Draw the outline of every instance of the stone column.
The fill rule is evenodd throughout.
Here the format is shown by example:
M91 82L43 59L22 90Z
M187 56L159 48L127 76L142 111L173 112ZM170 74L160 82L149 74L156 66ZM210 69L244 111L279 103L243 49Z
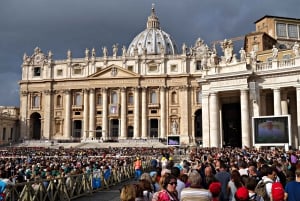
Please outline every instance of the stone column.
M95 89L91 88L93 89L90 89L89 100L89 110L90 108L89 113L89 136L90 138L94 138L95 136L95 109L96 111L95 106Z
M300 146L300 85L299 83L296 87L296 99L297 105L296 103L297 107L297 129L298 127L297 133L297 137L296 146Z
M190 132L189 127L190 127L188 123L189 122L191 121L190 109L189 100L190 99L189 92L189 86L184 86L180 87L180 95L179 93L180 99L180 103L181 107L180 112L180 119L178 123L178 127L177 131L180 135L181 141L187 144L191 143L190 142Z
M142 128L142 137L143 139L147 139L147 134L148 134L147 130L148 126L147 128L148 123L147 114L147 89L148 88L144 87L142 89L142 126L141 124Z
M281 115L281 99L280 92L280 88L275 88L274 90L273 88L274 102L274 115Z
M67 139L71 139L71 132L72 134L71 129L71 89L70 91L69 89L64 91L65 95L65 111L64 128L64 137Z
M263 93L261 93L261 95L260 99L261 97L260 101L261 99L260 104L260 114L259 112L260 115L258 116L265 116L267 114L266 109L266 95L263 91Z
M88 136L89 128L89 105L88 101L89 91L88 89L83 89L84 95L83 93L84 98L83 107L83 137L84 141Z
M205 94L203 91L202 96L202 134L202 143L203 147L209 147L210 145L210 124L209 103L209 94L206 92Z
M28 99L29 99L29 95L28 91L21 91L20 102L20 118L21 122L20 129L20 139L14 139L17 140L28 139L29 137L29 133L28 129L29 127L27 119L27 113L29 109Z
M126 88L124 87L122 88L121 89L121 123L120 127L121 139L126 139L127 137L127 103Z
M249 111L249 100L248 91L247 89L243 89L239 92L241 92L240 102L241 106L241 119L242 143L242 147L246 146L249 147L251 146L250 124Z
M139 113L140 115L139 106L139 87L137 87L135 88L134 99L134 138L139 138L140 136L140 127L139 129L140 124Z
M44 101L44 114L43 130L41 138L44 139L50 139L53 129L53 125L51 124L53 115L52 116L53 111L52 94L53 94L51 90L45 90L44 93L45 98Z
M287 95L287 91L283 91L282 93L281 100L281 105L282 113L280 114L287 115L288 113L288 106Z
M161 118L160 125L160 138L166 138L166 89L163 85L161 88L160 86L160 107L161 105L160 114Z
M220 137L219 120L220 122L219 113L219 105L218 96L217 92L213 92L210 96L209 109L210 107L210 123L211 121L210 128L210 142L211 142L210 146L213 147L220 147Z
M108 139L108 132L109 134L108 127L108 103L107 90L108 89L104 88L102 90L103 105L102 120L102 135L105 141L106 140Z

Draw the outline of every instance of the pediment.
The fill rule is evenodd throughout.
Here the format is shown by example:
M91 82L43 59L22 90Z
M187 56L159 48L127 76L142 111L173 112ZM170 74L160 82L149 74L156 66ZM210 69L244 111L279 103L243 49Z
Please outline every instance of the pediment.
M161 62L160 61L152 60L150 60L146 62L148 65L154 64L153 65L161 64Z
M128 70L116 65L111 65L87 77L92 78L126 78L133 77L131 78L137 77L141 76L140 75Z

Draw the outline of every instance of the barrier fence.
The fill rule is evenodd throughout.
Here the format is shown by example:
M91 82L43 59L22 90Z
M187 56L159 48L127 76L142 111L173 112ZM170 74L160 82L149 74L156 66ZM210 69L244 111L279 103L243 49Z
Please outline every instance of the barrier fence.
M5 200L10 201L68 201L84 196L93 194L95 192L100 191L104 189L109 189L110 187L131 179L134 178L135 172L133 164L129 164L129 165L117 167L113 167L109 172L101 170L94 171L90 173L84 174L75 175L71 175L67 177L60 177L53 179L48 180L46 179L42 179L34 181L30 181L22 183L17 183L13 185L8 185L6 188L6 196ZM150 159L146 158L143 162L143 171L147 173L150 169Z

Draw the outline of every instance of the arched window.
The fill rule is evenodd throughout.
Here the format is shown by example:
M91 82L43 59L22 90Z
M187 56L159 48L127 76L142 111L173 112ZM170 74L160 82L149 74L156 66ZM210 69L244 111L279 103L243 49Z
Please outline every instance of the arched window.
M128 103L129 105L133 105L134 103L134 97L132 93L129 93L128 96Z
M152 104L156 104L157 102L157 95L155 91L152 91L150 94L150 101Z
M32 100L32 107L35 108L39 108L40 106L40 97L37 95L33 95Z
M202 102L202 91L198 91L197 94L197 104L201 104Z
M56 99L56 106L58 107L62 107L62 99L61 95L58 95Z
M177 94L174 90L174 92L172 92L171 96L171 100L172 104L177 104Z
M74 105L79 106L82 104L81 98L81 94L80 93L76 93L75 96L75 98Z
M111 94L111 104L117 104L118 102L118 95L114 90Z

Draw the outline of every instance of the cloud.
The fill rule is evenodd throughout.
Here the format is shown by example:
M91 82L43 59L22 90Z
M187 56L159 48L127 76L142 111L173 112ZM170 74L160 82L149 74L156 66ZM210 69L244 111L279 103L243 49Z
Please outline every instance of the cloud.
M146 28L146 22L151 10L152 3L155 3L155 8L163 30L171 35L180 47L184 42L190 47L199 36L209 45L215 40L221 40L246 34L255 30L253 22L267 14L286 17L300 18L298 9L299 1L295 0L276 1L272 0L254 0L250 1L242 0L166 0L162 1L156 0L151 1L141 0L119 0L107 1L91 0L87 1L77 0L0 0L0 75L1 81L0 92L4 92L11 87L11 92L6 97L0 98L0 105L18 105L17 97L13 91L17 90L17 83L21 76L21 68L23 53L31 55L35 47L39 46L45 54L50 50L54 53L54 59L65 59L67 49L71 49L74 57L83 57L85 48L96 49L97 55L101 55L101 47L107 46L110 52L114 43L127 46L135 36Z

